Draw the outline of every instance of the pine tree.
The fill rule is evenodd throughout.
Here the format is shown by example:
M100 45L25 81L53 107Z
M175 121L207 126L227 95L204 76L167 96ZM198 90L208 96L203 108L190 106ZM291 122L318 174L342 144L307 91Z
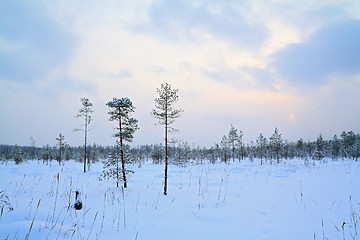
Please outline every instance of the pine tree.
M116 140L116 145L112 148L108 157L108 158L103 160L103 169L102 173L99 177L99 180L108 180L111 178L115 180L116 182L116 186L119 187L119 185L122 181L124 184L124 188L126 188L127 187L126 182L126 177L134 172L130 170L124 168L122 162L120 167L120 161L122 157L126 164L127 163L131 163L131 162L129 154L129 146L127 145L120 146L120 142ZM119 153L122 152L122 154Z
M160 164L162 162L163 156L164 155L163 152L163 147L160 145L154 145L151 152L151 158L153 159L153 163L156 164Z
M263 162L263 158L267 157L266 156L267 139L260 133L259 137L256 140L257 147L258 157L260 157L261 163L262 166Z
M232 124L228 134L228 140L231 146L232 150L232 158L234 162L235 160L235 151L236 141L238 140L239 136L237 132L237 130Z
M10 149L9 146L5 146L5 149L3 153L3 157L5 160L6 161L12 159L12 154Z
M118 130L113 136L119 138L115 149L117 150L119 155L120 155L122 176L122 180L124 184L124 188L127 188L127 182L126 177L127 171L125 167L126 160L127 154L126 149L124 142L132 142L133 138L133 135L138 128L138 120L131 117L131 113L133 113L135 108L129 98L120 98L122 99L112 98L114 99L106 104L109 108L110 121L117 121L119 126L115 128ZM118 157L113 155L109 160L112 161L118 161L119 159ZM118 187L118 181L117 184Z
M191 157L191 149L188 143L186 142L180 142L176 148L175 151L175 155L176 163L180 165L185 166L185 165Z
M168 161L168 133L177 130L169 126L176 120L174 119L180 118L180 114L184 111L181 109L176 109L172 107L178 100L178 89L172 89L171 85L167 83L163 84L162 83L160 88L157 88L157 93L159 94L159 98L155 98L155 109L151 110L151 115L159 120L159 124L164 125L165 127L165 174L164 191L164 195L167 195L167 183Z
M57 159L59 163L59 165L62 159L63 151L65 147L66 143L64 140L64 136L60 133L59 132L59 137L56 138L56 139L58 142L59 151L58 152Z
M356 141L356 135L353 131L349 131L351 132L348 132L347 141L347 143L349 147L348 148L348 152L349 152L348 154L353 158L351 159L355 160L356 154L356 149L355 145Z
M80 99L82 100L81 101L83 106L79 111L79 114L78 114L74 117L79 118L84 118L84 122L83 127L82 129L74 129L74 131L83 131L84 133L84 174L86 171L86 161L88 157L87 156L87 136L89 129L88 131L88 126L92 120L92 116L90 115L94 112L93 111L92 109L93 105L89 100L88 98L84 97Z
M331 155L333 159L337 159L340 155L341 151L341 143L340 138L339 140L336 134L335 134L331 142Z
M229 151L230 143L226 135L224 135L221 140L220 144L222 153L222 160L226 163L227 163L229 158L229 153L228 153Z
M322 134L320 134L315 144L315 152L314 159L319 160L323 159L325 157L324 153L325 149L325 143L323 139Z
M31 154L31 159L35 159L36 157L36 148L35 139L32 137L30 137L30 141L31 151L30 156Z
M279 162L280 154L283 143L283 139L282 139L281 135L276 127L274 131L274 133L270 138L270 145L272 148L274 154L275 154L277 161L278 164Z
M89 159L94 163L98 161L99 159L99 153L98 146L94 143L92 147L91 147Z
M356 162L360 156L360 134L356 134L356 136L354 144L354 148L353 152L354 151L355 158Z
M218 158L216 148L215 150L216 146L215 145L215 149L214 147L211 147L209 150L209 159L210 163L215 164Z
M307 154L308 157L311 158L313 157L315 149L316 145L315 147L315 142L308 141L305 145L305 147Z
M355 133L353 131L349 131L347 134L344 130L341 135L342 139L343 147L343 154L346 158L350 158L351 156L354 160L355 156L353 147L355 143L356 137Z
M41 155L41 159L44 161L42 162L47 161L53 159L53 153L51 148L49 144L48 144L42 148Z
M64 149L65 160L69 160L72 159L72 152L71 148L69 144L65 144L65 151Z
M252 140L249 145L248 143L247 145L247 149L249 149L249 152L248 157L250 161L253 161L256 156L256 152L255 148L254 143Z
M12 154L12 157L16 164L20 164L23 160L23 153L17 144L16 146L15 144L15 148L13 150L11 156Z
M305 157L304 142L302 138L301 138L297 141L296 146L297 154L300 158L304 158Z
M243 135L244 135L242 130L239 130L239 134L238 132L236 140L235 142L236 146L238 149L238 157L239 161L241 160L239 159L244 160L245 154L245 148L243 142Z

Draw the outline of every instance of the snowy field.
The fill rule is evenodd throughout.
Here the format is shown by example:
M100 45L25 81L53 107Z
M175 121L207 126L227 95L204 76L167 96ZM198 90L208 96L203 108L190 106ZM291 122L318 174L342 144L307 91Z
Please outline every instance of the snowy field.
M0 190L3 194L1 201L8 200L13 210L9 212L8 206L4 207L0 220L0 239L183 239L288 239L360 239L360 162L345 160L333 161L329 159L321 162L317 161L306 165L301 160L292 160L272 165L268 163L261 165L259 160L238 162L197 165L185 167L169 166L169 177L168 196L163 196L163 165L156 165L149 162L140 166L129 166L136 172L129 179L127 189L117 188L113 181L97 181L102 169L102 163L95 163L86 174L82 173L82 164L73 161L65 162L61 165L54 161L46 165L39 161L31 161L18 165L11 162L0 164ZM76 188L81 192L84 207L78 211L70 207L74 202Z

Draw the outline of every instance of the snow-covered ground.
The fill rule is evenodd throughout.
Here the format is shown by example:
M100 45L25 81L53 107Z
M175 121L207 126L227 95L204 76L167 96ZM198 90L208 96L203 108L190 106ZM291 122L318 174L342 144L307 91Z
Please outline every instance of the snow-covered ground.
M82 164L72 161L60 165L55 161L47 165L37 161L30 161L17 166L11 162L0 165L0 190L7 196L13 210L9 211L5 205L0 221L0 239L25 239L28 234L29 239L261 239L360 239L360 163L349 160L314 162L307 166L300 160L293 160L271 165L267 163L262 165L257 161L247 161L238 162L197 165L185 167L169 166L169 179L168 196L163 196L163 165L155 165L149 162L140 166L130 166L136 172L129 179L127 189L117 188L113 181L97 181L102 169L102 163L95 163L86 174L82 173ZM82 209L77 211L69 206L75 202L75 190L80 190L83 203Z

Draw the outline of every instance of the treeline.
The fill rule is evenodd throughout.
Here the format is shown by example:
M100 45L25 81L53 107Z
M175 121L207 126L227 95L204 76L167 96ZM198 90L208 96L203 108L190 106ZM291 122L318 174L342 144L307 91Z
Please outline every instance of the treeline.
M300 138L297 142L292 142L287 140L283 140L277 128L276 128L273 135L267 138L260 134L256 141L246 145L242 141L242 134L241 130L238 138L234 138L231 134L234 134L233 129L230 131L228 136L225 135L220 142L209 148L191 145L186 142L178 143L168 147L168 156L172 164L189 164L187 163L199 164L207 162L214 163L218 161L226 162L239 161L246 159L259 159L261 163L268 161L271 163L278 163L282 160L287 160L297 158L308 160L321 160L325 158L335 159L352 159L356 161L360 158L360 134L356 134L352 131L341 133L340 138L335 135L332 139L324 140L321 134L316 141L305 141ZM155 163L161 163L163 156L163 146L159 145L148 145L136 147L131 149L132 155L135 159L151 159Z
M275 128L274 133L268 138L265 137L260 133L256 141L246 145L243 144L242 139L243 133L232 126L228 134L229 135L224 135L219 145L215 145L216 152L221 153L219 157L221 160L227 162L231 160L248 158L252 159L257 158L263 163L263 160L273 162L279 163L281 159L286 159L300 158L306 160L312 159L315 160L320 160L324 158L330 158L334 159L345 158L356 160L360 157L360 134L356 134L352 131L347 132L343 131L339 137L336 135L331 139L325 141L321 133L315 141L309 141L305 142L302 138L295 142L288 141L283 139L278 129Z
M68 160L74 160L83 161L84 147L72 147L66 144L60 147L59 145L55 146L46 145L41 148L32 146L5 145L0 145L0 160L4 161L9 160L14 160L18 164L25 160L44 160L42 161L56 160L60 163L61 161ZM88 158L91 162L95 162L100 159L105 159L110 151L110 147L106 146L101 146L94 144L91 146L87 146Z
M171 164L180 165L192 164L213 163L220 161L224 162L239 161L246 159L259 159L261 163L268 161L271 163L277 163L284 160L299 158L306 160L321 160L325 158L338 159L352 159L356 161L360 158L360 134L356 134L352 131L346 132L342 132L340 136L334 135L333 139L325 140L321 135L314 141L305 141L301 138L295 142L284 140L276 127L273 135L267 138L260 134L255 142L244 144L242 140L243 134L232 126L228 134L223 137L220 142L211 147L201 147L194 144L191 145L187 142L170 143L168 147L168 159ZM13 160L17 163L27 160L35 159L44 161L55 160L59 162L69 160L76 160L82 163L83 157L84 147L72 147L66 144L60 153L59 146L53 146L47 145L41 148L28 146L20 146L0 145L0 158L2 161ZM134 147L130 147L130 158L132 162L140 164L150 159L155 164L163 163L165 150L163 144L156 144L154 145L143 145ZM109 157L112 147L93 144L92 146L87 146L87 152L88 162L95 162Z

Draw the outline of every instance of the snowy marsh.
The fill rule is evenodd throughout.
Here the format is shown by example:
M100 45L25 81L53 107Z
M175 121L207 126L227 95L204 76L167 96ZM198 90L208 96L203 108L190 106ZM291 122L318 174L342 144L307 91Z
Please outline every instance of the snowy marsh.
M238 162L195 165L184 167L169 165L168 182L168 196L163 195L163 165L146 162L140 166L134 165L128 166L135 172L128 180L128 189L117 187L113 181L98 181L102 168L102 163L95 163L87 173L81 172L82 164L74 161L65 161L60 165L54 161L46 165L37 161L29 161L19 165L12 162L0 165L0 189L3 195L1 201L3 208L0 220L0 239L7 239L207 239L359 239L360 203L360 191L358 185L360 181L360 163L348 160L333 161L328 159L324 161L312 161L308 166L299 160L290 160L276 164L266 163L260 166L260 160ZM83 203L81 210L76 210L72 207L74 203L76 189L81 193Z

